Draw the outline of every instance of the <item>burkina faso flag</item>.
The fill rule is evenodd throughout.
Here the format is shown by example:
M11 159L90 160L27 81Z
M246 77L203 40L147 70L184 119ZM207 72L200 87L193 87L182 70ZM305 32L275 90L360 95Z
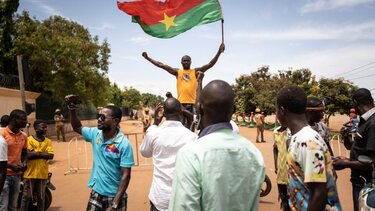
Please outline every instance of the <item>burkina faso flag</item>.
M217 0L165 0L164 2L156 0L137 0L139 1L123 2L117 2L119 9L132 16L132 20L140 25L146 33L152 36L160 38L171 38L192 28L192 27L220 20L222 16L220 6Z

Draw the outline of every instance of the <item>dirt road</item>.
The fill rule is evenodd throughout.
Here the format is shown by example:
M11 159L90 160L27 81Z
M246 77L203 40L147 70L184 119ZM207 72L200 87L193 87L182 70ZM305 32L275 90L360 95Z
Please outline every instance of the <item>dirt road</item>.
M49 210L54 211L69 211L73 210L78 211L85 210L87 203L90 191L86 186L90 176L91 170L87 170L83 169L76 172L63 175L69 170L68 161L68 142L59 142L53 141L53 145L55 152L55 159L50 165L50 170L53 174L52 182L56 186L56 190L52 192L53 196L52 204ZM142 158L140 154L138 157L140 166L133 167L131 181L128 190L128 211L142 211L149 210L149 205L148 194L152 179L153 168L152 165L152 160ZM255 143L256 129L244 127L240 127L240 134L252 141L262 152L265 162L267 171L266 172L272 182L272 189L270 194L263 198L261 198L259 210L279 210L279 204L277 198L277 187L275 182L275 178L272 149L272 134L269 130L265 132L266 143ZM349 182L350 170L338 171L338 188L339 196L344 210L352 210L351 187L351 183ZM78 138L77 147L73 141L70 146L71 163L73 167L77 167L76 150L78 150L79 158L79 165L82 169L86 167L85 154L85 145L82 138ZM142 127L136 125L141 122L133 121L126 121L121 123L121 130L126 133L142 133ZM142 139L139 135L135 141L135 136L131 135L129 138L133 147L135 160L137 163L137 152L136 141L140 146ZM92 166L92 159L91 144L87 144L87 159L88 167ZM339 155L339 149L337 143L332 144L335 155ZM341 144L341 155L346 156L349 155ZM343 122L340 118L337 122ZM75 134L69 134L71 138ZM52 140L57 140L53 136Z

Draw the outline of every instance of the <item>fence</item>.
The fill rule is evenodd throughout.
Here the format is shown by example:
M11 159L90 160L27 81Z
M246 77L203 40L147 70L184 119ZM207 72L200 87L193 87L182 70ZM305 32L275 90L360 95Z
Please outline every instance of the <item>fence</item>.
M65 175L75 173L79 170L86 170L93 169L89 165L89 159L91 162L92 157L92 153L91 149L88 153L87 146L87 141L80 141L77 139L82 139L82 135L71 139L68 144L67 156L68 160L68 166L69 170L63 174ZM125 135L129 141L133 149L134 156L135 166L149 166L153 165L151 158L145 158L140 155L139 148L142 142L144 135L143 133L127 133L123 135ZM71 145L75 142L75 154L71 149ZM80 160L85 162L85 166L83 167L80 166ZM82 149L82 144L84 145L83 149L83 153L81 153ZM72 161L75 160L75 163ZM90 155L90 157L87 156Z

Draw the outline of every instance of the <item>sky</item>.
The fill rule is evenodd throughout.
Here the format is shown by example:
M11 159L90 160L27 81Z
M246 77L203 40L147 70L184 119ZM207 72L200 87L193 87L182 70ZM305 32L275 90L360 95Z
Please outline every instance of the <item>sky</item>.
M282 70L306 68L310 69L317 79L343 77L354 82L356 86L370 89L375 98L375 0L221 0L224 16L224 29L225 51L220 57L216 65L206 72L203 85L215 79L225 80L230 84L234 84L236 78L243 74L249 74L266 65L272 73ZM101 41L107 39L111 49L111 54L108 77L122 88L131 86L139 90L143 93L147 92L164 96L167 91L171 91L176 97L176 78L164 70L154 66L142 57L142 52L146 52L152 58L176 68L182 68L180 63L182 55L190 55L192 59L192 67L200 67L208 63L215 55L221 42L221 25L220 21L196 27L171 39L163 39L151 37L143 32L139 25L131 22L131 17L118 9L116 0L20 0L19 13L25 10L39 20L45 20L51 16L58 15L81 24L90 31L91 35L98 35Z

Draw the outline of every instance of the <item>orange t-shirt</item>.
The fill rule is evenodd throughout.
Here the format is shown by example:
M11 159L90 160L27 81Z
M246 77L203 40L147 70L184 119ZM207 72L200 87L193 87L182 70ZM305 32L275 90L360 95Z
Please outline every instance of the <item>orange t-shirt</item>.
M8 127L7 127L0 131L0 132L6 141L8 145L8 163L17 164L21 163L21 157L22 149L27 148L27 135L21 131L20 132L16 134L11 131ZM21 172L15 172L8 168L7 171L7 175L18 175L23 173Z
M180 69L179 71L178 69L177 82L177 97L181 104L182 103L191 104L195 104L196 98L197 82L195 69L183 70L185 69Z

